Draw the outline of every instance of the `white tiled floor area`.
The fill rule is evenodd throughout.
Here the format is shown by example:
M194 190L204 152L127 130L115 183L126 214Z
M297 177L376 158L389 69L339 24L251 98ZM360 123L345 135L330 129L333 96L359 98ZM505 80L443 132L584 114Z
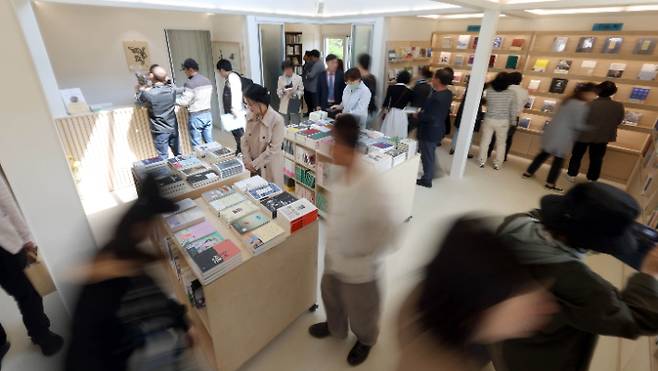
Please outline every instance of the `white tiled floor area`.
M401 228L398 249L387 258L383 287L384 295L381 337L369 360L358 368L362 370L385 371L394 369L397 356L395 333L395 319L398 307L408 292L417 282L421 268L435 254L439 239L456 215L474 212L482 212L501 215L528 210L538 205L539 198L545 193L542 182L545 172L538 174L538 180L522 180L520 174L528 162L512 159L500 173L490 168L478 169L474 161L469 161L466 178L460 181L445 177L435 180L433 189L417 188L412 221ZM347 341L313 339L307 333L307 326L324 319L322 305L317 312L304 314L259 354L244 366L243 371L328 371L351 369L344 360L355 339ZM4 371L44 371L57 369L57 362L53 359L45 359L29 344L16 307L10 298L4 294L0 294L0 320L7 330L14 346L5 361ZM90 221L97 239L102 242L106 238L108 230L125 207L118 206L103 211L91 212ZM616 358L610 358L617 350L617 342L602 338L592 370L603 371L616 370ZM590 261L596 270L617 285L621 283L621 264L608 257L596 257ZM53 320L55 329L60 331L66 327L67 317L61 303L56 295L50 295L45 302L47 312ZM449 169L451 157L441 148L438 157L444 169ZM131 198L128 194L108 197L107 202L121 205L122 200Z

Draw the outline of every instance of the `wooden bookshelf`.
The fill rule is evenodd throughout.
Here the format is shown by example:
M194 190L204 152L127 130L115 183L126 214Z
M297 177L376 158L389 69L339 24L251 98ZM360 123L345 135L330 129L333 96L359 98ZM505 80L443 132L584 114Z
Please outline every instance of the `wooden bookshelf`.
M295 72L300 75L302 74L303 55L302 32L285 32L285 58L293 63Z
M389 83L393 82L398 72L402 70L408 70L414 79L420 75L420 69L424 66L429 66L431 62L432 49L429 41L391 41L387 42L386 68L385 75Z

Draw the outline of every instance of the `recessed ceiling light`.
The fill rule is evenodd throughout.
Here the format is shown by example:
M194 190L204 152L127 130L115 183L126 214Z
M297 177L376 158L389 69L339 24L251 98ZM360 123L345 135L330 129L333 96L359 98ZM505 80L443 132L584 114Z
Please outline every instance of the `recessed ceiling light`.
M654 4L650 5L638 5L630 6L608 7L579 8L553 9L536 9L526 10L526 12L539 15L554 15L577 14L609 13L618 12L627 12L650 11L658 11L658 4Z

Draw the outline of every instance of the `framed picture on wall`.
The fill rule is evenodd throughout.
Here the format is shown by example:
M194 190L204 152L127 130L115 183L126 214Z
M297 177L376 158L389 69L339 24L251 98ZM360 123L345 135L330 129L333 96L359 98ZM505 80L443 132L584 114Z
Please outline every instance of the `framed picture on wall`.
M213 63L215 64L221 59L228 59L231 63L233 70L240 73L244 73L245 69L244 65L243 65L242 48L240 43L235 42L213 41L212 46Z
M147 71L151 64L150 57L150 51L147 42L143 41L124 41L123 44L124 53L126 57L126 61L129 69L132 72L143 72Z

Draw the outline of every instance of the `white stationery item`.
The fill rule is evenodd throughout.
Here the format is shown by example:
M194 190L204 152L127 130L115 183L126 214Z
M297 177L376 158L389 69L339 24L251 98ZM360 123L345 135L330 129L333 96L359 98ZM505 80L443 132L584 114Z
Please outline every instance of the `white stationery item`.
M235 183L234 186L241 191L244 192L263 187L269 185L269 182L260 176L254 176Z
M329 114L325 111L320 111L322 110L318 111L315 111L310 113L309 116L309 120L314 121L318 121L322 120L327 119L328 115Z
M243 115L239 115L235 116L230 113L228 114L222 114L220 117L222 126L225 131L230 131L246 127L246 117Z
M60 89L60 93L62 97L66 107L68 113L71 114L87 113L91 111L82 93L80 88L72 88L70 89Z

